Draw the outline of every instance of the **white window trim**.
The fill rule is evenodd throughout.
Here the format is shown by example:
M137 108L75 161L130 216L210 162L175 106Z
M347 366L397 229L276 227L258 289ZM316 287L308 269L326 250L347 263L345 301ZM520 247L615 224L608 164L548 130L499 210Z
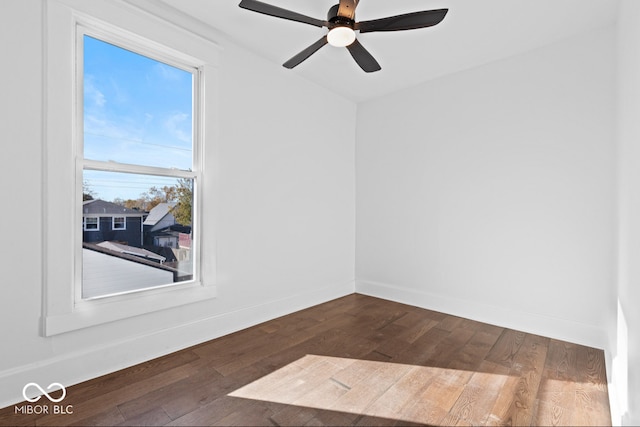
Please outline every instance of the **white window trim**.
M45 3L46 16L44 97L45 101L43 154L44 158L43 186L44 250L43 335L50 336L210 299L216 297L215 274L214 205L215 184L211 171L214 161L216 112L218 48L215 44L183 29L123 3L98 0L87 2L83 0L51 0ZM78 69L76 58L77 30L79 26L90 28L93 34L102 32L122 38L125 47L133 44L151 52L166 52L167 59L158 54L151 57L166 62L172 58L198 69L201 77L201 97L196 93L195 105L201 110L203 120L194 127L194 138L199 138L202 150L199 154L200 163L193 167L200 174L194 192L198 192L194 208L194 217L202 218L202 212L207 212L207 223L200 226L198 254L200 261L196 279L187 283L95 300L82 300L78 274L81 270L82 257L82 234L76 224L82 214L81 206L82 170L88 167L109 171L110 166L102 162L98 165L80 161L77 150L82 132L77 106L83 104L75 80ZM123 165L133 172L142 172L136 165ZM155 167L148 172L160 173ZM211 195L205 201L204 192Z
M125 231L126 231L127 227L127 223L126 218L125 216L113 216L112 219L112 230ZM120 218L123 220L122 223L122 227L116 227L116 219L117 219Z
M83 230L89 232L100 231L100 218L98 217L83 217L83 221L84 225ZM87 228L87 219L95 219L97 227L95 228Z

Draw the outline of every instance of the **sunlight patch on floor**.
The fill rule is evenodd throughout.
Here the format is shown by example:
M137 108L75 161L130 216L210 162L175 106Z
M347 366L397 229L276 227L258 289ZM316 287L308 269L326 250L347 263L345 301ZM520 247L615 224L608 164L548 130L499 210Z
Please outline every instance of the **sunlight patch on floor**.
M514 390L517 386L518 379L507 375L353 359L313 355L307 355L298 360L229 394L229 396L342 412L420 423L436 423L454 415L458 421L462 420L475 424L483 424L500 419L507 409L495 401L495 411L487 413L485 404L494 402L500 390Z

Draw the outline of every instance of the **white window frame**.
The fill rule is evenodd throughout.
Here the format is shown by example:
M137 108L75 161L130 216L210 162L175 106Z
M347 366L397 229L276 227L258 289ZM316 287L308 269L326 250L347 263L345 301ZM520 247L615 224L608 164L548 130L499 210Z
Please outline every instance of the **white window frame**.
M215 298L215 242L214 229L215 183L211 172L214 162L216 116L218 48L216 44L122 2L71 0L50 0L46 2L45 73L44 80L45 102L45 132L43 144L44 166L44 266L43 335L50 336ZM194 253L196 266L193 280L153 289L89 300L82 300L82 233L76 225L82 213L82 173L86 169L137 173L194 179ZM194 121L194 149L196 153L192 171L167 172L161 168L85 160L82 155L82 108L83 104L81 70L82 36L86 34L172 65L186 65L197 72L198 87L194 92L194 115L203 119ZM207 223L199 223L206 211ZM205 199L204 192L211 195Z
M94 232L95 231L100 231L100 218L98 217L83 217L84 228L83 226L84 231ZM96 220L96 228L88 228L88 225L87 220L89 219Z
M127 227L127 225L126 216L113 216L112 219L112 230L125 231L126 231ZM116 227L117 223L123 225L120 227ZM118 219L122 219L122 221L115 221Z

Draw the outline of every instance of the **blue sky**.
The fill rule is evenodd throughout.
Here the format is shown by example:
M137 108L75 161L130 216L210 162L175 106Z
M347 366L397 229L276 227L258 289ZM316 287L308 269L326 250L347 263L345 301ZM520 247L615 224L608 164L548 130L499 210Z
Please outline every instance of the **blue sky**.
M84 40L84 157L93 160L109 161L188 170L192 168L192 109L193 77L191 73L95 39L85 35ZM97 197L105 200L137 198L152 186L172 185L176 180L158 177L90 171L84 171L84 180Z

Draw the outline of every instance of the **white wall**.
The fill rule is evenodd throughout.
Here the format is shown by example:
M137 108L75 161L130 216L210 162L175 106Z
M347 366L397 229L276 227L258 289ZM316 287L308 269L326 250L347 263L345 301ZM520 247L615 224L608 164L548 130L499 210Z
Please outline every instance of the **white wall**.
M216 214L207 213L205 220L216 225L217 299L45 338L41 334L43 238L42 228L43 66L43 2L32 0L0 1L0 34L3 64L0 68L3 92L0 102L2 146L0 178L4 182L0 218L4 243L0 249L2 296L0 300L0 407L22 400L22 388L27 382L72 384L281 315L349 293L354 291L355 203L354 152L356 105L351 103L221 39L222 54L218 80L219 127L216 131L216 155L216 192L204 196L216 202ZM327 123L335 129L330 139L326 137Z
M602 31L442 79L359 106L343 100L223 40L220 75L217 192L206 196L216 199L218 299L47 338L41 336L43 240L42 217L43 60L42 3L37 0L0 1L0 41L20 39L20 43L0 43L4 67L0 67L3 95L0 101L2 148L0 171L3 187L0 231L5 243L0 249L2 296L0 300L0 408L22 399L21 388L28 382L71 384L353 291L355 252L359 291L490 322L607 348L614 357L617 377L611 390L622 398L621 414L628 424L640 424L640 355L639 342L640 316L632 303L640 300L638 287L640 244L638 169L640 94L639 5L624 0L620 17L620 184L619 301L628 330L610 322L616 303L613 286L614 244L614 31ZM358 227L356 251L354 214L356 202ZM357 198L354 189L354 162L358 173ZM331 138L324 138L329 125L335 129Z
M0 212L0 233L12 239L12 243L0 246L0 268L2 272L0 306L0 337L8 343L3 345L0 354L0 371L17 366L21 357L11 352L21 353L27 358L32 358L34 353L49 351L50 346L38 338L41 312L42 255L41 200L41 169L43 162L41 151L42 133L41 123L43 114L42 91L42 20L39 1L0 3L0 54L10 66L0 67L0 80L2 87L2 96L0 100L0 142L2 149L0 160L0 174L2 181L2 208ZM0 373L0 393L4 393L5 386ZM20 43L10 43L6 41L15 40L18 34L22 35ZM3 394L0 400L0 407L7 401L8 395ZM20 207L20 211L9 209L9 206ZM13 395L18 397L20 393L16 389Z
M610 388L610 393L616 393L619 408L615 408L618 417L627 425L640 425L640 311L637 306L640 301L640 128L640 3L636 1L622 0L618 20L618 102L619 186L618 269L618 300L617 325L612 325L610 332L613 361L613 384Z
M359 106L356 152L357 225L356 290L492 323L603 348L606 344L604 323L613 304L615 150L614 146L615 94L615 36L613 28L582 35L551 46L449 76Z

